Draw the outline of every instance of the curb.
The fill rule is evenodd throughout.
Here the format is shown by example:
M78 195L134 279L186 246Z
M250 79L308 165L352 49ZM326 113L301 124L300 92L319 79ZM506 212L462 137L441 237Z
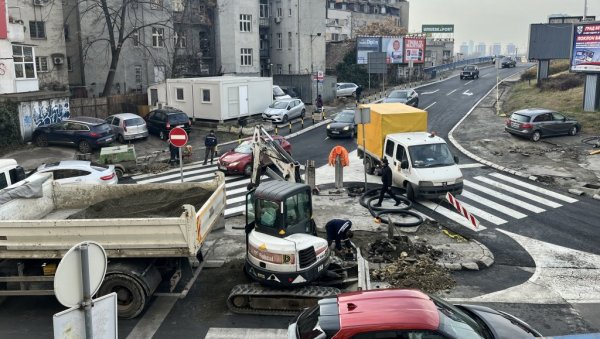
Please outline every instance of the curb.
M500 171L509 173L519 177L526 178L533 181L537 181L537 177L503 166L497 164L482 158L467 150L461 145L458 142L453 136L454 131L459 127L462 123L479 105L483 100L487 98L490 94L497 86L494 86L464 115L450 131L448 134L448 139L460 152L464 154L468 157L478 162L488 166ZM519 73L513 73L499 81L498 85L505 81L507 79Z
M492 253L485 245L478 241L474 239L468 239L478 245L482 250L482 257L476 260L477 261L453 263L439 262L437 264L449 270L456 271L464 270L477 271L481 269L489 268L493 265L495 261L494 257Z

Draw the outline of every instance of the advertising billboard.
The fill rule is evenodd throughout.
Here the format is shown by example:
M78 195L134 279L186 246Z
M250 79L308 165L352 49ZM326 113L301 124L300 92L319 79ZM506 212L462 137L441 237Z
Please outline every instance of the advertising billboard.
M454 25L452 24L443 24L439 25L422 25L422 33L454 33Z
M398 64L404 62L403 53L404 55L403 42L403 37L382 37L382 47L381 52L386 52L386 64Z
M404 40L404 62L408 64L411 60L415 64L419 64L424 62L426 40L422 38L413 38L406 37Z
M368 53L373 52L381 52L381 37L357 37L357 64L368 64Z
M600 72L600 22L594 22L596 23L584 24L577 24L573 25L573 32L571 58L571 71L580 72Z

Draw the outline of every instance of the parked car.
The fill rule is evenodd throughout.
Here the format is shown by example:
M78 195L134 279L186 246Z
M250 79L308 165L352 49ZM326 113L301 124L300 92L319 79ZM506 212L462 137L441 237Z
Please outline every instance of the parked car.
M144 139L148 137L148 131L146 123L139 115L131 113L121 113L109 116L106 120L119 142L124 143L129 140Z
M395 90L390 93L385 99L384 97L383 103L403 103L414 107L418 107L419 102L419 98L418 94L415 90L411 89L406 89L402 90Z
M354 118L355 111L351 109L345 109L337 114L333 119L333 121L326 126L327 136L331 138L338 137L354 137L356 134L356 124Z
M273 98L274 102L276 100L291 99L291 96L285 93L280 86L276 85L273 85Z
M472 79L479 78L479 68L475 65L466 65L460 74L460 80L470 78Z
M45 147L51 144L66 145L75 146L82 153L89 153L93 150L110 144L116 139L110 127L104 120L96 118L95 117L73 117L60 122L37 127L32 134L32 139L38 147Z
M358 338L364 339L377 338L445 339L476 338L486 339L527 338L542 337L539 332L520 319L507 313L483 306L471 305L453 305L435 296L426 294L417 290L384 289L343 293L337 296L320 300L318 304L303 311L288 328L288 338L300 338L304 339L317 338L331 338L335 339Z
M291 119L300 117L304 118L306 111L304 103L299 99L282 99L274 102L266 108L262 116L263 119L272 121L276 123L280 122L283 123L287 123Z
M160 139L164 140L168 139L169 132L172 128L179 127L183 128L188 134L191 132L191 123L189 118L185 112L173 108L155 109L149 113L146 118L147 130L152 134L158 135Z
M504 57L506 58L501 59L501 68L507 68L516 67L516 62L513 58L509 57Z
M55 181L62 184L86 184L109 185L118 184L118 179L113 165L104 165L93 163L89 161L69 160L58 162L43 164L37 168L36 172L41 173L52 172Z
M336 95L337 97L348 96L355 96L358 85L357 85L353 83L337 83L336 86Z
M283 91L284 93L288 95L292 98L300 98L300 95L298 89L294 87L286 86L279 86Z
M235 148L223 154L218 160L218 169L228 174L243 174L247 176L251 175L253 167L252 142L251 139L246 139ZM281 136L273 136L273 139L287 152L291 155L291 144L286 139ZM265 159L261 159L261 165L266 166L272 164L271 158L265 157Z
M567 135L576 136L581 129L581 126L577 120L569 118L562 114L549 109L539 108L530 108L513 112L509 118L505 122L505 131L511 134L529 138L533 141L537 142L543 137L561 135Z

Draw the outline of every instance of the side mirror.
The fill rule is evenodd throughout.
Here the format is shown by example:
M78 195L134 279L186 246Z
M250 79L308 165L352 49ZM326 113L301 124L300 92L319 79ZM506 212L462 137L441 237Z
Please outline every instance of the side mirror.
M453 157L455 164L458 164L459 162L459 160L458 156L453 156Z
M562 120L564 122L567 120L566 117L563 117Z
M292 108L289 106L288 105L287 110L290 110Z
M407 169L408 167L408 161L406 160L402 160L401 162L401 166L399 166L403 169Z

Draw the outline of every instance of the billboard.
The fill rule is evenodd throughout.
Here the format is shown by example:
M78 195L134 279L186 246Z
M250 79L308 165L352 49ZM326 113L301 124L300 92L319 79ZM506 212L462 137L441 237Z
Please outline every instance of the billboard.
M452 24L443 24L439 25L422 25L422 33L454 33L454 25Z
M559 23L578 23L583 21L595 21L597 17L593 16L586 16L585 20L584 20L583 16L559 16L555 17L550 17L548 23L552 24Z
M382 37L382 48L381 52L386 52L386 64L398 64L404 62L403 53L404 55L403 42L403 37L397 36L399 37Z
M531 24L530 26L528 48L528 59L544 60L557 59L569 59L571 51L572 24Z
M404 40L404 62L407 63L411 61L415 64L423 63L424 61L425 50L426 40L423 38L416 38L412 37L410 38L406 37Z
M381 37L357 37L357 64L368 64L368 53L373 52L381 52Z
M577 24L573 25L572 41L571 48L571 71L580 72L600 72L600 22L594 22L596 23L584 24Z

